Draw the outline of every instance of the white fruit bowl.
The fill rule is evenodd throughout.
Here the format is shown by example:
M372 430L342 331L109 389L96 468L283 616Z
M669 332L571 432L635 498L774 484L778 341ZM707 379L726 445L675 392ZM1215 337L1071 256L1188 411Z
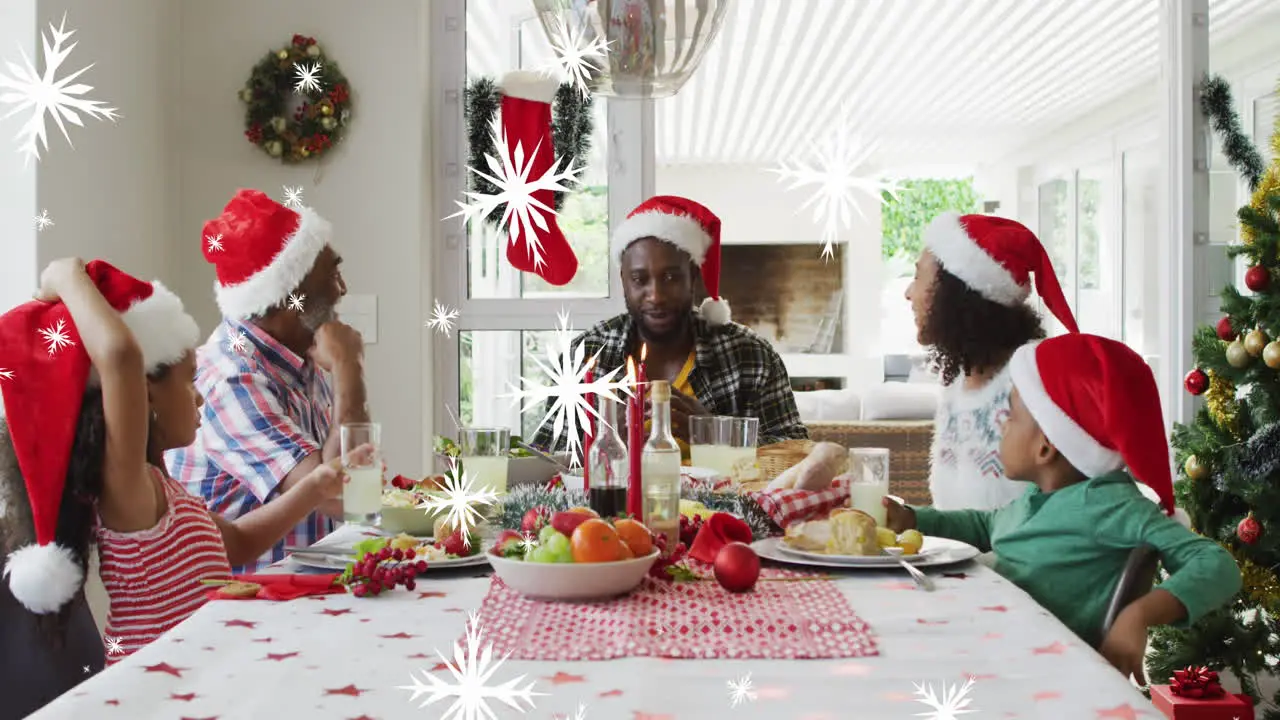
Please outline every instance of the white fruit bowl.
M655 548L648 556L621 561L594 563L538 563L505 558L490 552L488 558L495 573L507 585L521 594L532 599L559 601L581 601L607 598L631 592L640 584L660 554Z

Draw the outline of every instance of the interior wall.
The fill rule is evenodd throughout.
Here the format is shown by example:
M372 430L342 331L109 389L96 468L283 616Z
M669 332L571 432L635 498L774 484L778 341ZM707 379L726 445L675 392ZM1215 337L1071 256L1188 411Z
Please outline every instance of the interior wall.
M37 271L37 233L31 218L38 214L36 173L38 166L34 161L25 166L17 152L13 140L26 116L15 115L11 117L0 117L0 226L4 231L0 238L0 247L5 261L0 264L0 308L9 308L30 298L36 287ZM23 52L34 61L37 47L37 0L6 0L0 3L0 60L18 63Z

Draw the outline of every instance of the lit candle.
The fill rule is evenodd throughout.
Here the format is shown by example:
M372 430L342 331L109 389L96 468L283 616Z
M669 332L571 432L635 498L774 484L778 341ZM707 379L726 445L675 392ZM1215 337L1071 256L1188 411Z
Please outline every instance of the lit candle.
M590 476L590 453L596 428L596 417L589 411L597 409L597 399L594 393L587 393L585 398L590 407L587 416L587 425L584 429L583 448L583 492L589 492L591 483ZM595 357L588 364L583 382L589 386L594 380L594 372Z
M628 457L629 467L627 501L627 513L638 520L642 520L642 493L641 460L643 449L642 429L643 419L641 389L637 382L637 372L634 360L628 356L627 363L627 376L629 383L633 389L634 395L629 399L627 416L628 426Z

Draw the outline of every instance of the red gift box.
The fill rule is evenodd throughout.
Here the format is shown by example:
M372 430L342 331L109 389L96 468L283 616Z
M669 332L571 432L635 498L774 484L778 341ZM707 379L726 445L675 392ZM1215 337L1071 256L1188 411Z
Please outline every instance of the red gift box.
M1169 720L1254 720L1254 706L1248 695L1235 695L1226 692L1220 697L1209 699L1200 699L1184 697L1173 694L1170 685L1152 685L1150 689L1153 703Z

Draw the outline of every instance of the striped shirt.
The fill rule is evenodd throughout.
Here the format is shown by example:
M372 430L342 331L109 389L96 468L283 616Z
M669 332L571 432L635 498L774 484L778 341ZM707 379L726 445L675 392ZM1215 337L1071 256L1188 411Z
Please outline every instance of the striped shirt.
M151 471L163 488L167 504L167 511L153 528L133 533L120 533L98 526L96 535L100 557L100 575L109 599L109 611L104 634L113 650L107 657L108 665L130 655L182 622L206 602L208 590L201 580L230 580L231 573L222 536L203 503L185 492L174 480L167 478L159 468L151 467ZM113 640L119 642L121 652L114 652Z
M238 518L274 498L287 474L305 457L321 451L330 431L333 394L327 376L307 359L299 356L250 322L224 321L197 352L196 388L203 395L202 420L193 445L166 453L168 471L194 495L204 497L209 509L229 519ZM314 512L253 564L235 568L237 574L259 569L284 558L284 546L308 546L334 530L332 520Z

